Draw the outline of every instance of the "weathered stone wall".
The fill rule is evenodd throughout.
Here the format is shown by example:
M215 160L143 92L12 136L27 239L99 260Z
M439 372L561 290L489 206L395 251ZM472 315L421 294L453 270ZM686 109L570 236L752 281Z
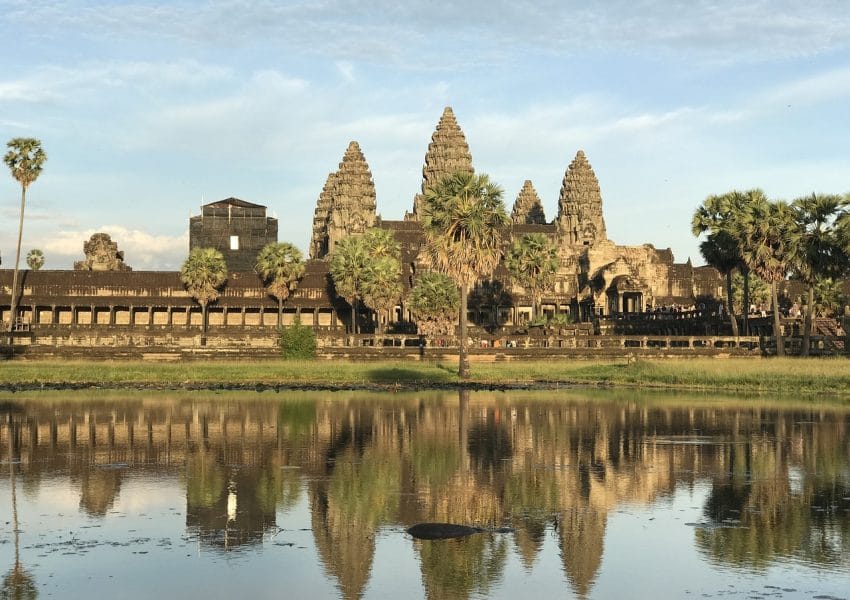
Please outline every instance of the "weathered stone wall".
M202 248L214 248L222 252L229 271L253 271L257 255L266 244L278 241L278 224L277 219L266 217L265 207L248 203L232 198L204 206L201 215L190 218L190 238L189 249ZM232 247L232 236L236 236L236 248Z

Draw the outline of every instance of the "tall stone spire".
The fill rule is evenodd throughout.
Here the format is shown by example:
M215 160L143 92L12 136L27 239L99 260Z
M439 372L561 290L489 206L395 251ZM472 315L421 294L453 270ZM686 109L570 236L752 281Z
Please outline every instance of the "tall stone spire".
M421 205L423 201L425 190L435 184L446 175L461 172L473 173L472 158L464 135L458 124L451 107L446 106L434 132L425 157L421 193L416 195L414 202L413 212L406 215L406 220L418 220L421 215Z
M514 204L511 216L511 219L514 224L546 224L545 216L541 201L537 193L530 180L526 180Z
M329 174L318 199L314 214L312 237L309 249L309 256L313 259L322 259L328 254L328 225L330 216L332 201L332 192L338 172L334 172Z
M328 251L332 251L336 243L348 235L362 233L374 226L376 219L376 191L369 167L357 142L351 141L333 179L330 191L331 200L328 221Z
M567 244L589 246L607 239L606 229L602 212L602 200L598 180L583 151L579 150L565 173L559 199L559 210L556 222L560 236Z

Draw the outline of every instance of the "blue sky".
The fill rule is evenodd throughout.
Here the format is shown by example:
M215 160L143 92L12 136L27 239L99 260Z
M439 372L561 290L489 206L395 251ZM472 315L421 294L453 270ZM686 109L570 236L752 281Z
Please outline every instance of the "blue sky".
M29 190L23 247L44 249L48 268L68 268L82 257L82 244L94 231L110 232L134 269L177 269L188 252L188 219L203 203L234 196L265 205L280 219L280 238L306 249L316 200L328 173L335 170L350 140L358 140L376 181L379 213L386 219L401 219L420 187L423 158L443 106L451 105L466 135L476 168L503 186L509 210L525 178L533 180L551 220L564 172L578 149L584 149L600 180L609 237L617 243L671 247L679 260L702 262L688 226L692 212L708 194L759 186L771 197L789 199L812 192L850 193L850 4L846 0L749 2L621 0L599 2L447 1L198 2L51 2L0 0L0 140L21 136L40 138L49 158L42 176ZM19 199L18 186L6 171L0 179L0 254L5 268L13 263Z

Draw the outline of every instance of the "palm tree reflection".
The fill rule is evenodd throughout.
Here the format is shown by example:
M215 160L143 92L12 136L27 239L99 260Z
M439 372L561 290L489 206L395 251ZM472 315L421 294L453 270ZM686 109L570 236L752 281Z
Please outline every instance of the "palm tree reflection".
M12 504L13 524L15 555L15 563L11 570L4 576L0 590L0 600L28 600L37 598L38 594L33 576L24 569L20 561L19 528L16 488L16 468L18 454L14 449L19 447L20 428L13 420L11 414L8 414L8 453L7 457L9 468L9 475Z

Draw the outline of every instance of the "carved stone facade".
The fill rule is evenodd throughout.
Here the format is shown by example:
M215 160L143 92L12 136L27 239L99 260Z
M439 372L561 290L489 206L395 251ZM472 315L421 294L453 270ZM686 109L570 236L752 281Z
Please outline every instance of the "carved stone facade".
M542 225L546 224L545 213L540 199L530 180L526 180L514 204L511 216L512 223L517 224L531 224Z
M357 141L351 141L339 166L339 170L329 175L318 200L314 215L313 232L309 252L310 258L323 258L334 248L335 244L348 235L361 234L376 224L376 191L370 170Z
M111 236L105 233L94 233L84 245L85 260L74 262L74 269L82 271L132 271L131 267L125 264L123 251L118 251L117 243L111 240Z
M553 287L543 293L539 306L545 314L562 313L580 321L599 316L645 312L647 308L670 304L691 305L703 298L722 298L722 281L716 269L675 262L672 252L649 245L619 246L607 238L599 182L585 154L580 150L565 171L555 220L546 223L541 201L530 181L526 181L514 205L511 226L503 232L506 247L512 237L541 232L558 245L559 267ZM381 220L376 213L376 194L372 174L357 142L350 142L337 171L329 175L316 203L306 273L285 306L284 324L299 314L302 322L334 335L350 327L350 307L329 291L329 254L340 239L376 226L391 230L401 244L402 278L406 293L416 282L417 275L428 268L419 255L424 242L420 222L422 194L417 194L412 211L399 221ZM184 290L177 273L93 273L52 271L27 273L19 311L25 321L40 327L91 326L160 328L164 331L190 330L199 323L199 308ZM213 247L222 251L232 274L222 295L210 308L210 326L227 330L274 332L276 325L276 305L253 270L257 254L265 244L277 241L277 220L266 216L266 207L231 198L203 206L201 215L190 218L190 248ZM470 319L487 330L524 323L531 315L532 298L522 287L515 285L502 264L492 275L487 274L470 294ZM430 142L422 172L422 192L441 177L457 171L474 172L467 142L450 107L445 109ZM75 265L76 269L128 271L116 244L100 233L86 244L86 260ZM403 301L392 312L391 321L399 322L402 330L416 329ZM9 291L0 286L0 320L9 319ZM364 325L373 321L367 310L359 317ZM10 271L0 271L0 282L11 279Z
M459 172L473 173L472 158L464 135L458 124L451 107L446 107L440 119L434 132L425 157L421 193L415 196L414 201L413 211L405 215L405 220L418 220L421 215L421 205L424 198L425 190L432 186L445 176Z
M202 206L202 215L190 217L190 250L197 248L214 248L222 253L228 268L231 272L253 271L258 253L268 243L277 242L278 228L278 219L266 217L266 207L232 197Z
M579 150L565 173L559 199L559 208L556 223L563 242L569 245L592 245L598 241L607 240L606 230L602 210L602 200L598 180L583 151Z

